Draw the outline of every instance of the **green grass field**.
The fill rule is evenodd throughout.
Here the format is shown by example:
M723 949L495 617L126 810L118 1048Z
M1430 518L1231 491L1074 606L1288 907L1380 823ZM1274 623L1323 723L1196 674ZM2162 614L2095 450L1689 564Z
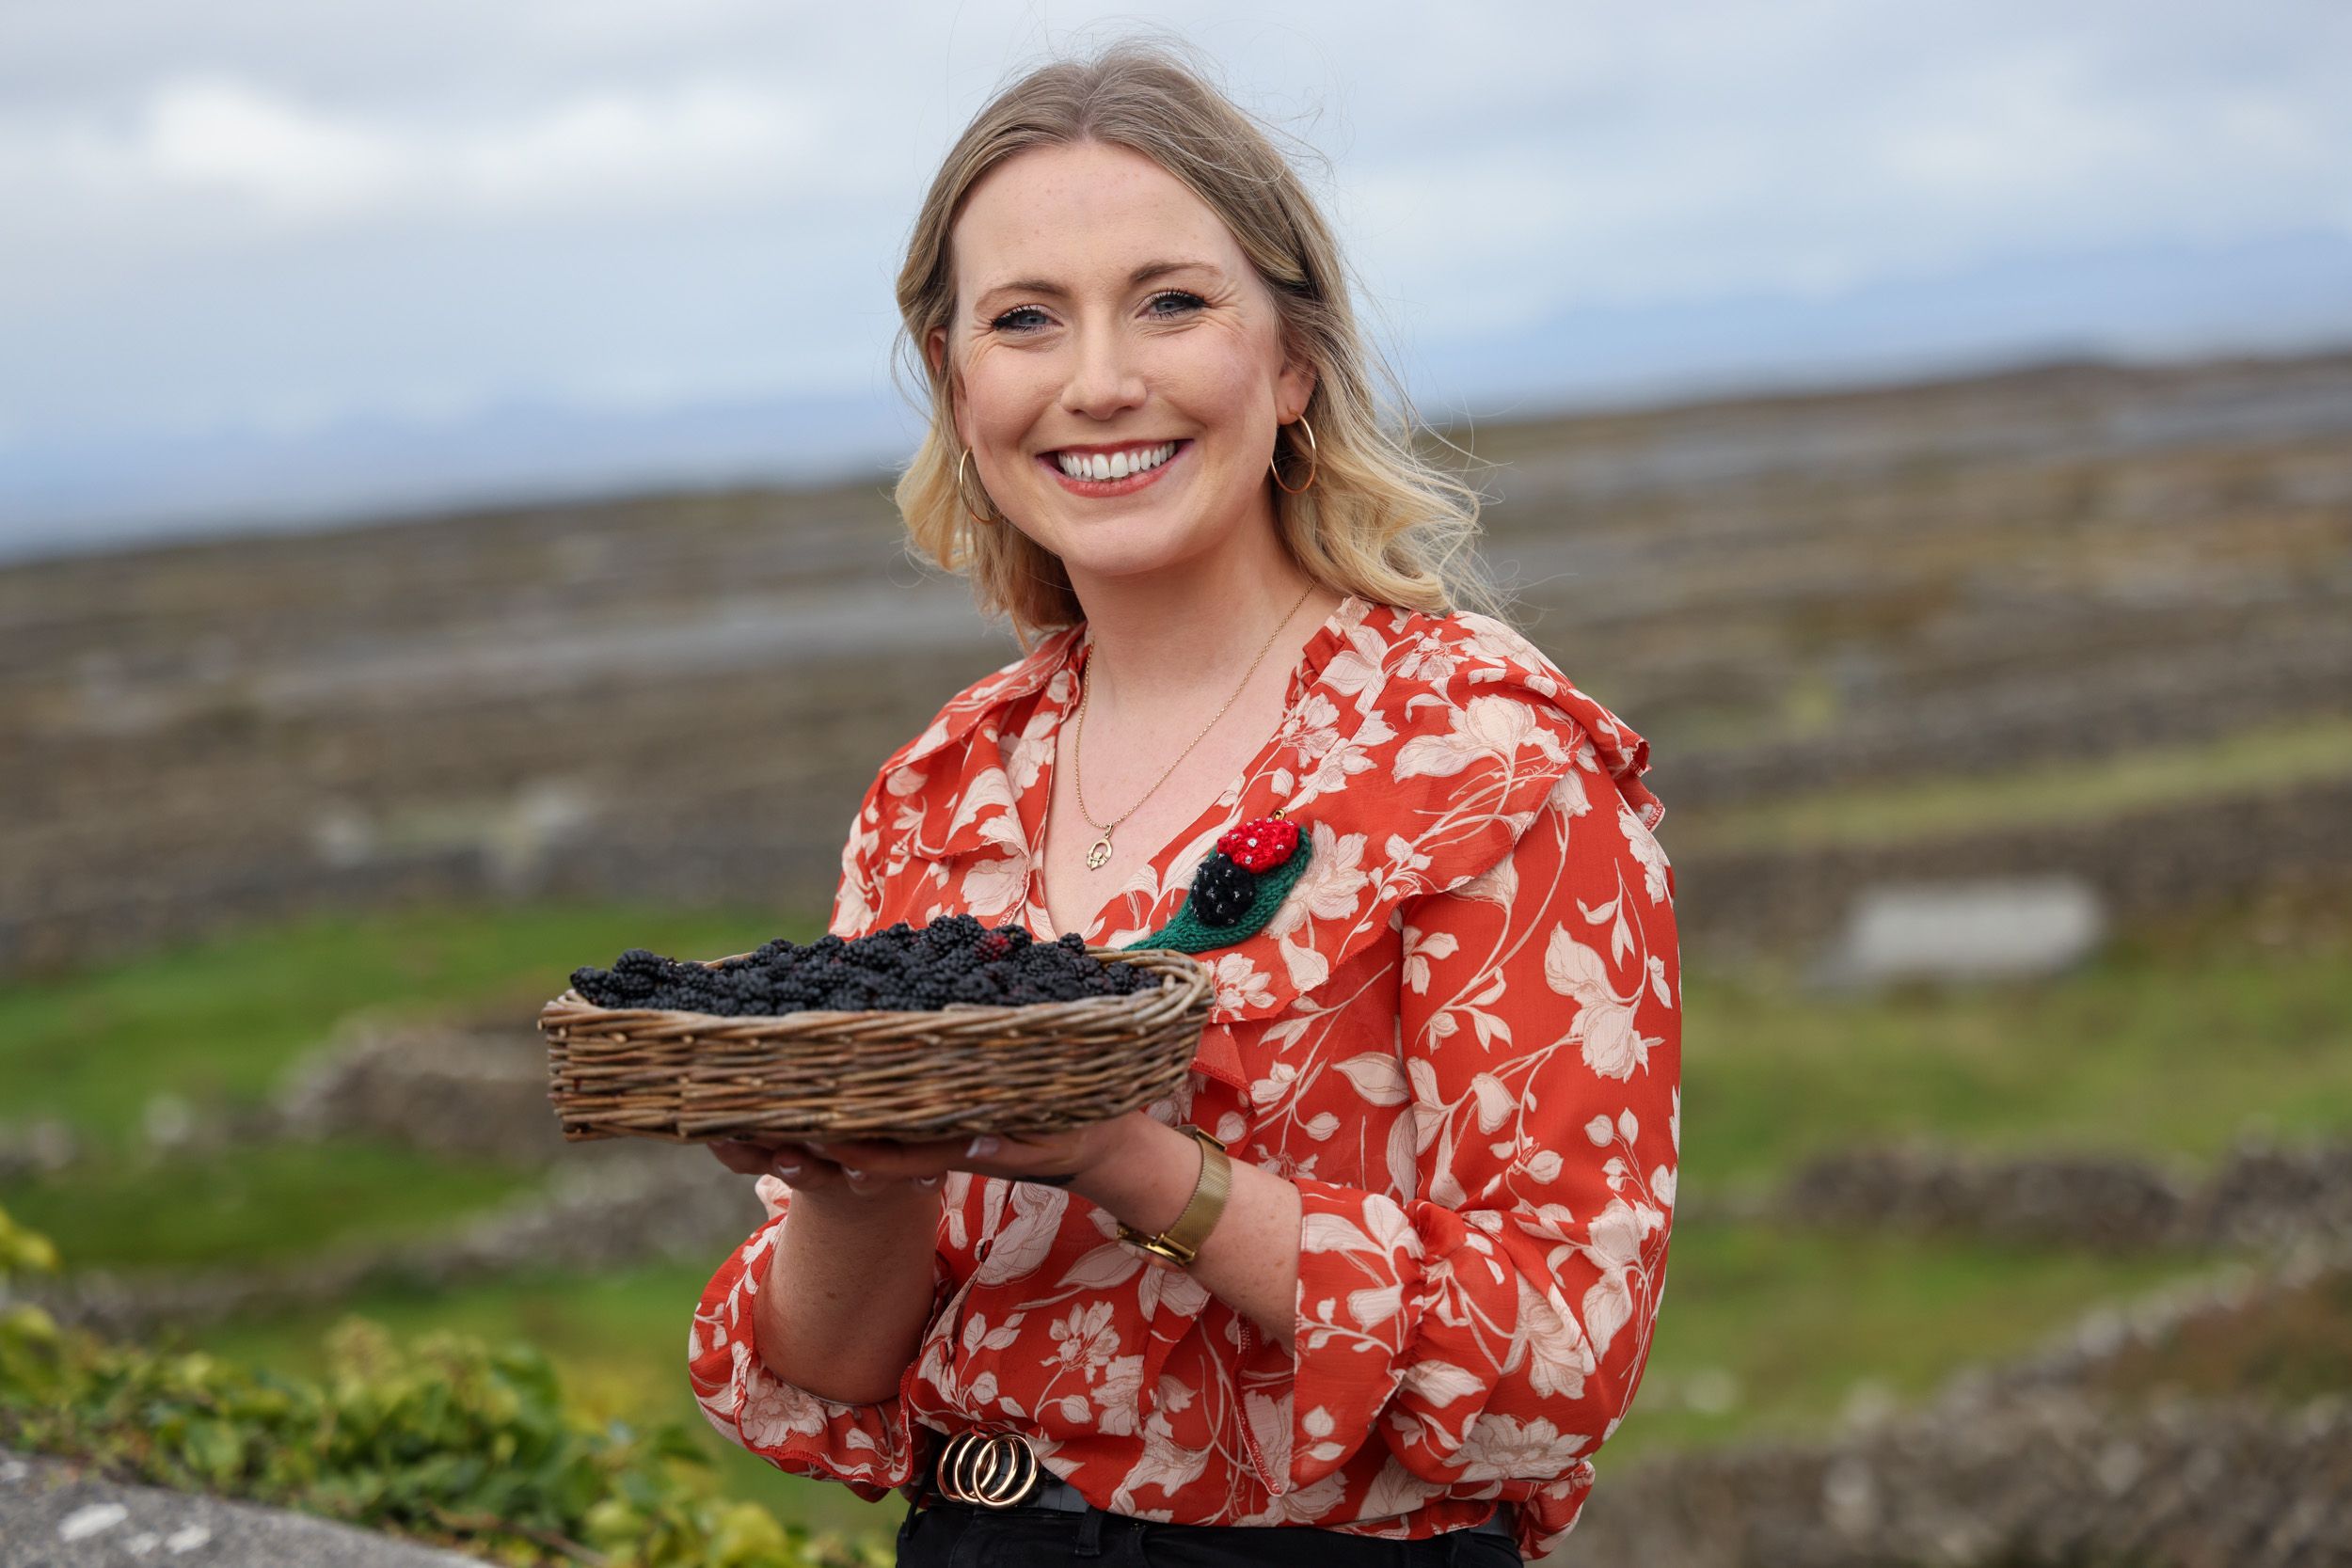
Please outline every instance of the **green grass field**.
M2209 1166L2235 1140L2251 1134L2294 1141L2352 1131L2352 964L2322 928L2268 945L2262 928L2214 923L2195 957L2184 957L2186 931L2125 933L2100 961L2060 980L1973 990L1900 990L1874 998L1816 995L1780 974L1685 973L1685 1182L1712 1186L1772 1180L1807 1157L1867 1142L1915 1137L1993 1153L2058 1148L2165 1158L2190 1171Z
M2352 982L2339 921L2278 919L2221 911L2128 934L2079 974L2021 989L1823 998L1771 973L1716 974L1688 956L1683 1102L1684 1195L1772 1181L1812 1154L1911 1133L1989 1151L2063 1147L2137 1152L2203 1165L2240 1135L2340 1136L2352 1128ZM603 908L418 912L310 921L0 993L0 1071L13 1117L56 1114L113 1148L126 1148L150 1095L167 1090L201 1102L259 1096L353 1010L512 1009L522 1029L574 967L636 945L704 957L743 950L780 933L807 941L818 927L737 914ZM1622 1464L1650 1449L1826 1430L1860 1387L1915 1399L1969 1361L2022 1351L2096 1303L2217 1266L2211 1258L2122 1257L1690 1219L1677 1224L1658 1338L1638 1403L1601 1462ZM57 1179L0 1184L0 1204L57 1241L70 1267L177 1267L274 1261L339 1243L421 1233L518 1191L524 1178L341 1140L141 1169L115 1155ZM540 1344L595 1409L637 1420L677 1419L706 1442L728 1488L820 1524L881 1530L897 1519L896 1499L869 1509L840 1488L786 1476L719 1439L699 1418L684 1383L686 1325L710 1267L647 1266L587 1279L525 1275L441 1295L380 1293L326 1311L220 1324L193 1337L208 1349L295 1370L316 1370L324 1328L347 1310L408 1332L447 1326ZM2341 1300L2281 1316L2296 1377L2273 1379L2282 1395L2318 1377L2352 1386ZM2185 1381L2262 1381L2263 1352L2187 1344L2179 1353Z
M12 1085L8 1117L57 1116L87 1136L126 1142L151 1095L168 1092L200 1104L263 1098L288 1067L323 1042L338 1021L366 1010L404 1016L507 1007L522 1029L532 1029L539 1006L565 990L571 971L584 963L607 964L631 945L704 958L745 951L774 936L811 941L823 922L765 920L744 913L618 908L543 908L398 911L364 917L334 915L235 935L58 979L0 989L0 1080Z
M1688 812L1677 825L1675 850L1756 849L1805 845L1895 845L2009 826L2101 821L2139 810L2352 776L2352 720L2324 715L2237 730L2200 745L2154 747L2085 762L2055 761L2016 768L1994 778L1957 776L1899 784L1821 790L1707 813Z
M119 1159L100 1163L56 1180L0 1182L0 1203L19 1221L69 1245L74 1265L131 1271L267 1264L295 1259L331 1246L420 1236L539 1186L537 1176L484 1164L450 1162L378 1142L341 1139L311 1145L291 1144L237 1148L216 1155L163 1157L151 1165Z

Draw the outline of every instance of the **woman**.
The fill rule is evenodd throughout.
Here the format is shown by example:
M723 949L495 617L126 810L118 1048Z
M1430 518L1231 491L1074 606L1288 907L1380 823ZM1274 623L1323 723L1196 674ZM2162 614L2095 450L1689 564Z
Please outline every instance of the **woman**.
M689 1345L695 1393L719 1430L787 1471L840 1481L868 1501L905 1490L900 1562L940 1562L976 1532L1024 1563L1123 1552L1154 1562L1510 1562L1544 1555L1568 1533L1645 1362L1663 1279L1678 1148L1678 950L1645 743L1492 613L1455 562L1475 529L1475 499L1381 428L1330 230L1264 133L1166 49L1130 44L1030 73L985 108L947 158L918 221L898 293L932 393L933 428L897 491L914 539L1014 622L1027 654L963 690L882 766L851 826L831 930L835 939L961 916L1104 948L1135 943L1172 919L1220 834L1279 811L1306 837L1307 868L1264 929L1209 953L1217 999L1184 1093L1113 1120L1035 1140L719 1146L730 1168L755 1174L771 1217L710 1280Z

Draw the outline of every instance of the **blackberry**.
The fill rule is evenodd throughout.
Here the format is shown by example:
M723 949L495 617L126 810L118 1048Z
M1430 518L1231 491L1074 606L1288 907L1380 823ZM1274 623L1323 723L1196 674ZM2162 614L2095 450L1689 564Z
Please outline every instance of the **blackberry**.
M711 965L672 959L640 947L628 949L607 970L585 965L571 972L571 985L584 999L597 1006L690 1010L724 1016L776 1015L801 1010L932 1010L956 1003L1025 1006L1147 990L1158 983L1146 970L1096 958L1075 932L1044 943L1018 925L992 927L968 913L947 916L919 927L903 921L854 940L828 933L803 947L780 938Z

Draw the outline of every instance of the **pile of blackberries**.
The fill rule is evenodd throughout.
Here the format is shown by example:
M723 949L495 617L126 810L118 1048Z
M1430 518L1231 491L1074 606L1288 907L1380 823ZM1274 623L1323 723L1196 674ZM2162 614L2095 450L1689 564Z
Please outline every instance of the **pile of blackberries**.
M723 1015L780 1014L802 1010L930 1010L960 1003L1002 1006L1059 1002L1157 989L1161 976L1134 964L1100 961L1075 932L1044 943L1018 927L989 927L969 914L956 914L916 928L904 922L852 941L828 934L803 947L778 938L750 954L712 966L668 958L641 948L623 953L610 970L585 966L572 973L571 985L584 999L599 1006L685 1010Z

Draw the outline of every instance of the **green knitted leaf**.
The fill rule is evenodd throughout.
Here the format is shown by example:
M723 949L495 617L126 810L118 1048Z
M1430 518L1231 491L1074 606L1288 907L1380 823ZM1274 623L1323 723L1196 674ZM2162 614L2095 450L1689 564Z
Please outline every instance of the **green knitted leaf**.
M1311 834L1302 822L1297 846L1287 861L1257 878L1255 896L1249 908L1231 926L1212 927L1193 917L1189 892L1174 917L1165 927L1120 949L1125 951L1150 948L1199 953L1232 945L1258 933L1269 922L1305 869L1310 857Z

